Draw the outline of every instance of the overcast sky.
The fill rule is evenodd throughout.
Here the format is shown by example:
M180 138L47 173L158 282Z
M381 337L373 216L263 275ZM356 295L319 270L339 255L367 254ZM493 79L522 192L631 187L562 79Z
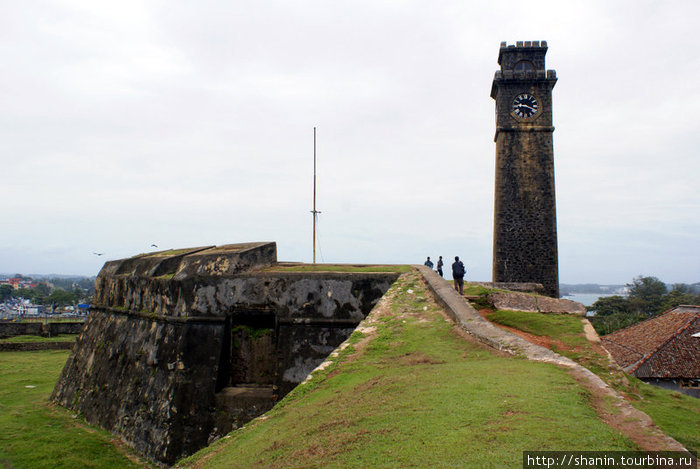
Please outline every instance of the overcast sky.
M0 272L97 274L105 260L128 257L148 250L255 241L276 241L280 261L312 261L313 126L317 126L318 158L319 261L359 263L422 263L426 256L463 257L469 279L491 279L495 143L494 101L489 96L501 41L548 40L547 69L556 69L559 80L553 91L560 282L626 283L638 275L654 275L669 283L700 281L700 149L700 85L700 49L696 41L700 2L635 0L529 1L188 1L0 0L0 122Z

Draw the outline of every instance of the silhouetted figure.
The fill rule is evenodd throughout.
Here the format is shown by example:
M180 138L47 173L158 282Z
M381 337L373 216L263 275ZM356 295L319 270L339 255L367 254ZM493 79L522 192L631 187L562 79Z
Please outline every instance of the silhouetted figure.
M443 268L444 262L443 264L442 256L439 256L439 259L437 263L437 271L440 276L443 277Z
M455 256L455 261L452 265L452 273L454 281L454 285L456 292L457 290L461 296L463 293L463 281L465 273L465 268L464 264L460 261L458 256Z
M425 261L424 265L432 269L434 265L432 261L431 261L429 256L428 256L426 261Z

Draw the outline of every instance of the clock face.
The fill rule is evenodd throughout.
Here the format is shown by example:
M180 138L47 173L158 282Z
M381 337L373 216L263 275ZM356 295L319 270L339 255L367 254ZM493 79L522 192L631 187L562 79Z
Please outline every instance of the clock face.
M512 111L515 116L522 118L529 118L534 116L539 111L539 103L535 97L528 93L522 93L513 99Z

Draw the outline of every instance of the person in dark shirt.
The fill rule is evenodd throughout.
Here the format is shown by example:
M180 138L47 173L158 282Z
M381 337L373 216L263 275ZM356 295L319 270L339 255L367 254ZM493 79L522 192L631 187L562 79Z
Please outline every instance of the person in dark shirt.
M443 266L444 264L441 256L440 255L437 264L437 272L442 278L443 276Z
M429 256L428 256L426 261L425 261L424 265L432 269L434 265L432 261L431 261Z
M457 290L461 296L463 293L463 281L465 273L465 268L464 264L460 261L458 256L455 256L455 261L452 265L452 274L454 281L454 285L456 292Z

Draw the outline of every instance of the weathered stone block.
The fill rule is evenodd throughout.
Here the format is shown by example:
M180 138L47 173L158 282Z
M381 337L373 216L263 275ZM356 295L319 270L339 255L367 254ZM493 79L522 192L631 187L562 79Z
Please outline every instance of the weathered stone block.
M540 296L538 296L537 299L538 305L538 309L542 312L563 313L581 315L586 315L586 308L583 304L567 299L558 299Z
M567 299L556 299L538 295L514 292L495 292L489 295L489 300L495 309L516 311L558 313L564 313L581 315L585 315L586 309L584 305Z
M216 394L216 403L219 410L216 421L217 429L217 434L225 434L243 425L254 418L271 409L277 401L277 396L273 386L239 386L225 388Z

